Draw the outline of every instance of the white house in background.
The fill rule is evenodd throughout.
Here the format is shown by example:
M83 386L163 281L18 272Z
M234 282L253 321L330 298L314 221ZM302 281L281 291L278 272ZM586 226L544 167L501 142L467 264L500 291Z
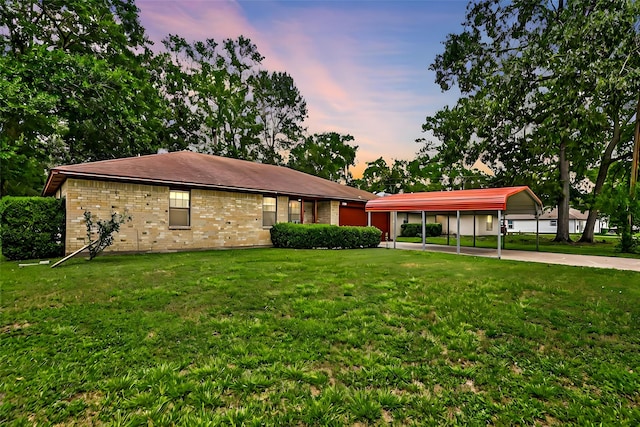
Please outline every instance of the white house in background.
M497 214L479 214L475 215L466 213L460 217L460 231L461 235L474 235L478 236L497 235L500 229L498 222ZM442 231L443 235L456 233L457 223L457 218L455 213L448 216L426 213L426 223L440 223L442 226ZM403 223L421 223L421 212L399 212L396 227L396 235L401 236L401 227ZM534 222L534 233L535 231L535 220Z
M479 215L466 214L461 217L461 235L474 235L478 236L495 235L500 231L497 215L477 214ZM536 233L536 219L534 215L520 214L507 214L504 219L506 227L508 233ZM539 216L538 225L540 234L555 234L557 230L557 208L545 211ZM426 214L426 223L442 223L442 231L445 236L449 229L451 234L456 234L456 215L442 215ZM583 213L576 209L570 208L569 233L582 233L587 222L588 212ZM421 212L399 212L396 227L396 235L401 236L401 224L406 223L421 223ZM598 234L604 229L609 228L606 219L598 219L595 224L594 233Z
M512 215L506 215L507 231L515 233L521 232L526 233L536 233L536 218L532 215L514 214ZM552 209L543 211L538 220L539 232L542 234L555 234L557 231L558 211L556 207ZM576 209L570 208L569 217L569 233L583 233L588 217L588 211L583 213ZM597 234L601 232L603 228L609 228L605 219L598 219L595 224L593 232Z

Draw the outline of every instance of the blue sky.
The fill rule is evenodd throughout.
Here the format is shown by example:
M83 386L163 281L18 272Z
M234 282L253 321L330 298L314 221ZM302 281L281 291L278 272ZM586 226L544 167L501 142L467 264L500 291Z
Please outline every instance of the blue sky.
M382 156L388 161L392 159L412 159L420 146L413 141L424 136L421 126L426 116L457 100L458 93L442 93L428 68L437 54L442 51L447 34L460 31L466 8L467 1L279 1L259 0L249 1L203 0L199 1L137 0L141 20L152 40L157 44L169 33L178 34L190 40L237 38L240 34L250 38L264 57L264 69L289 72L307 102L309 114L306 124L310 133L332 131L353 135L359 147L355 174L364 169L366 163Z

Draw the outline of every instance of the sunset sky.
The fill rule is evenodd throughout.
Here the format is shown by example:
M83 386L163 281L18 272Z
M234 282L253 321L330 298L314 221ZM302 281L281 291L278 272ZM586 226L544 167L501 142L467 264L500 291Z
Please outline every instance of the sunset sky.
M307 102L309 114L306 124L310 133L333 131L353 135L358 146L355 174L359 174L368 162L382 156L388 161L392 159L412 159L420 146L413 141L417 138L425 136L420 129L425 117L457 99L457 93L443 93L434 81L434 74L428 68L437 53L441 53L447 34L460 31L467 2L415 0L411 1L243 1L209 0L198 1L138 0L141 20L150 37L160 49L162 40L168 33L177 34L191 41L212 38L220 41L244 35L252 40L265 58L262 66L271 71L285 71L290 74Z

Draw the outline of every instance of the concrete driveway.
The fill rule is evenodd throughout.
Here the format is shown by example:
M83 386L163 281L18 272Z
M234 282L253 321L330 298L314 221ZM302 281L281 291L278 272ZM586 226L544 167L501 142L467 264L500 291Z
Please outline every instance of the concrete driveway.
M583 255L564 254L544 252L527 251L523 251L503 249L501 252L502 259L519 261L589 267L636 271L640 273L640 259ZM497 258L497 249L478 248L470 247L461 247L461 255L483 256ZM426 250L435 252L456 253L456 246L450 246L431 244L426 244ZM396 242L396 249L407 250L422 250L422 243L414 243ZM393 249L393 242L385 242L380 244L380 247Z

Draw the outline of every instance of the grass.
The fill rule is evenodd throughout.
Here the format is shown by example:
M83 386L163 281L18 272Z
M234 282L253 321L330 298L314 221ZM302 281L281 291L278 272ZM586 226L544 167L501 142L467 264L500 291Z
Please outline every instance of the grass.
M335 251L245 250L99 257L90 262L77 258L54 270L45 266L18 268L17 263L2 262L2 322L0 333L0 424L7 425L465 425L640 425L640 273L536 264L415 251L371 250Z
M630 254L618 252L616 247L619 242L619 236L599 235L595 236L594 243L581 243L577 242L581 235L571 235L573 242L569 243L563 243L553 242L555 235L540 235L539 237L539 250L545 252L562 253L584 255L610 256L640 259L640 253ZM504 244L504 249L532 251L536 251L536 238L535 234L514 234L506 236ZM485 248L495 248L497 245L497 236L476 236L476 247ZM440 236L438 237L427 237L427 243L434 244L447 245L447 236ZM421 237L399 237L396 239L400 242L422 243ZM461 246L473 247L473 236L461 236ZM456 237L452 235L449 240L449 245L456 246Z

